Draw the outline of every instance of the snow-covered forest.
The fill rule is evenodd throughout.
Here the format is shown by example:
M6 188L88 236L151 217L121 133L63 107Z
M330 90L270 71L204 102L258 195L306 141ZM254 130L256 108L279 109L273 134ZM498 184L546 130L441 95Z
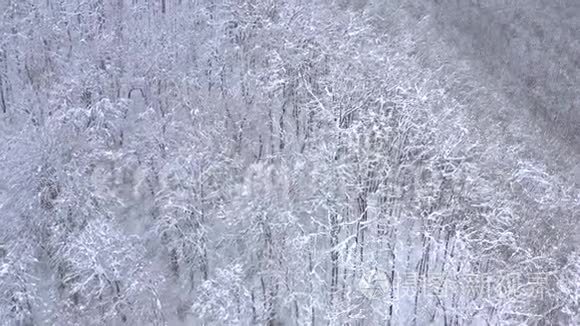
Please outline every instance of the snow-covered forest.
M580 325L580 172L578 28L580 16L559 17L557 5L538 5L547 1L403 0L0 0L0 325L394 325Z

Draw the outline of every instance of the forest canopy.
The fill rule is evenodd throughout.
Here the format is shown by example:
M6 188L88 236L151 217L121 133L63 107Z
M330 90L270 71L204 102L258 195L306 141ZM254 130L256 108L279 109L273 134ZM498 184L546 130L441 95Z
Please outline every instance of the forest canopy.
M551 120L557 97L573 88L558 88L530 70L541 53L515 60L525 50L503 47L509 38L516 45L529 34L496 35L478 2L466 0L467 11L455 10L450 1L196 0L0 0L0 324L13 325L566 325L579 324L580 288L580 183L572 173L579 156L573 149L573 123L559 134L537 120ZM509 63L511 78L502 85L494 79ZM574 112L568 111L553 121L571 120ZM542 66L537 71L555 72L557 67ZM550 114L537 115L539 105ZM465 51L466 36L473 46Z

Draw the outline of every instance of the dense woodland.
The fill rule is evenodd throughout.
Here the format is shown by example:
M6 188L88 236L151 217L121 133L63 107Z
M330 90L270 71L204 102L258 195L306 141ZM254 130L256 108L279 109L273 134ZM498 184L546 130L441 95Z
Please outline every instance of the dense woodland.
M462 1L231 0L0 0L0 325L572 325L580 323L580 169L574 170L579 158L576 123L578 104L575 44L566 41L565 27L550 34L527 35L528 12L513 7L500 17L477 1ZM494 290L465 284L468 275L497 278L515 274L520 282ZM360 285L371 275L386 275L389 286L370 296ZM540 39L535 52L525 50L525 39ZM562 73L567 66L568 85L555 72ZM541 282L532 289L530 279L540 276ZM554 49L567 47L563 57ZM509 22L499 27L493 19ZM536 29L552 28L547 22Z

